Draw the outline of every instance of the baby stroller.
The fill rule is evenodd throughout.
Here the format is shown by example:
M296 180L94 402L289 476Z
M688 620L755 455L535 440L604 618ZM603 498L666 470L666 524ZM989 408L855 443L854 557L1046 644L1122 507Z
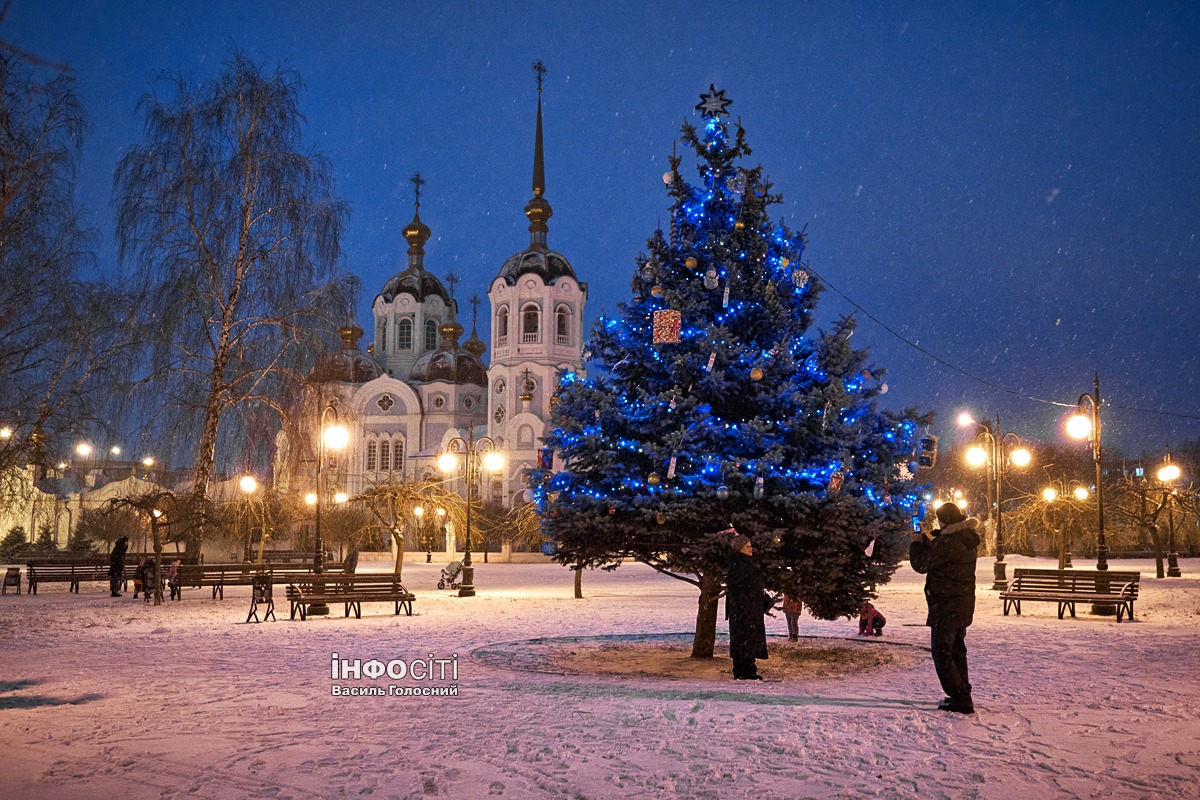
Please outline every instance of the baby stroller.
M437 586L440 590L448 587L451 589L458 589L460 586L459 582L462 571L462 564L458 561L453 561L448 564L441 571L440 577Z

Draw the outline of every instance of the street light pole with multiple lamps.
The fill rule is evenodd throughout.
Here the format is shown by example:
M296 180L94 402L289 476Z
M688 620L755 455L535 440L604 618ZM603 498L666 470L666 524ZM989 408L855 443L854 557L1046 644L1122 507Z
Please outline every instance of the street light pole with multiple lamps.
M488 437L474 438L472 426L466 438L456 437L447 442L447 450L438 457L438 466L443 472L449 474L461 470L466 483L466 502L465 529L466 543L463 564L463 576L459 592L459 597L470 597L475 595L474 576L471 545L472 537L472 507L476 493L481 467L490 472L498 471L504 467L504 458L496 449L495 441Z
M1015 433L1000 433L1000 417L996 418L994 430L987 422L980 422L964 412L958 419L960 426L967 427L973 425L977 428L976 444L967 450L966 457L968 464L974 467L988 466L989 470L989 485L994 498L993 506L996 556L993 589L999 591L1006 589L1007 585L1002 507L1003 495L1003 481L1009 465L1023 468L1031 463L1032 456Z

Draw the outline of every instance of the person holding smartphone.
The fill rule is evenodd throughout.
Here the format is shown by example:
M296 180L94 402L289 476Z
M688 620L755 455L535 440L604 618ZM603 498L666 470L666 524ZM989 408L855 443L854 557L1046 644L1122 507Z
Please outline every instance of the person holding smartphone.
M938 705L938 709L967 714L974 713L971 685L969 681L965 633L972 622L975 603L976 552L981 539L978 533L979 519L967 518L956 504L948 502L937 508L936 515L941 527L929 534L914 532L909 554L911 565L916 572L926 575L925 592L928 609L927 625L931 632L932 655L936 672L947 697Z

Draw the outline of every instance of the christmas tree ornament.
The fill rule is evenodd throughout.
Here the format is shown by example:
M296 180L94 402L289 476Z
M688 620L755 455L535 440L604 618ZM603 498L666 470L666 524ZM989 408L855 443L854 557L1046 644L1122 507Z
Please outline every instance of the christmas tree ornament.
M765 493L765 484L763 476L760 475L756 478L753 491L753 496L755 500L761 500Z
M661 479L660 475L656 472L651 472L647 477L647 483L652 486L656 486L661 483Z
M729 496L729 490L727 486L721 484L716 490L716 495L718 500L723 501L727 500Z
M792 274L792 282L796 288L802 289L809 283L809 274L802 269L797 269Z
M675 177L673 172L669 171L663 174L663 182L668 185L672 183Z
M608 510L609 516L614 515L616 514L616 510L615 506L610 505Z
M755 367L751 369L749 374L751 379L755 381L760 381L764 377L764 373L762 369L758 367Z
M729 304L730 292L730 285L727 283L723 292L722 307L727 308Z
M657 271L652 263L648 263L641 269L641 275L644 281L650 283L654 282L657 277Z
M839 470L833 473L830 477L828 485L828 490L830 494L835 494L839 493L844 483L844 472Z
M781 267L786 268L790 263L789 259L785 255L781 259Z
M710 354L706 367L706 372L711 372L715 363L716 356L716 352L714 349Z
M689 269L694 269L698 266L698 262L696 258L689 256L685 261L685 266Z
M706 271L703 280L703 284L705 288L711 290L717 288L718 284L718 275L716 269L713 267L709 267Z
M879 392L882 394L886 394L889 389L888 384L882 383L879 388Z
M655 285L651 290L652 296L657 297L662 297L664 293L664 288L660 285Z
M745 223L741 220L737 220L734 225L735 229L740 231L745 228Z
M677 462L677 456L673 455L670 459L666 477L668 481L674 479Z
M700 112L705 116L715 120L722 116L729 116L727 109L733 100L726 97L726 90L715 90L715 84L710 84L710 91L700 95L700 102L695 106L695 110Z
M656 516L656 520L657 524L662 525L666 523L666 517L665 513L659 511Z
M673 309L666 309L653 312L653 343L657 344L666 343L676 343L680 342L681 312Z

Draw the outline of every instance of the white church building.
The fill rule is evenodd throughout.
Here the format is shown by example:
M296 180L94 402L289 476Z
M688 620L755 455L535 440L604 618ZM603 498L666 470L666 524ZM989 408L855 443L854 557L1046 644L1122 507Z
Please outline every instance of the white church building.
M340 329L340 350L321 355L307 380L303 425L290 436L281 433L275 481L280 491L309 492L314 482L316 436L322 411L332 404L339 422L351 431L349 447L325 460L326 495L337 490L352 495L374 486L442 478L435 461L454 438L490 437L506 459L503 472L484 477L478 497L510 506L527 490L527 471L540 464L554 387L561 370L580 370L587 285L579 280L566 257L548 247L548 222L553 212L545 196L541 101L539 85L533 173L533 197L525 207L531 237L527 246L501 264L488 290L491 359L475 329L464 343L457 301L425 261L430 230L419 217L420 178L413 178L417 186L415 218L402 230L408 246L405 268L388 280L372 302L373 342L365 351L358 345L364 331L352 322Z

